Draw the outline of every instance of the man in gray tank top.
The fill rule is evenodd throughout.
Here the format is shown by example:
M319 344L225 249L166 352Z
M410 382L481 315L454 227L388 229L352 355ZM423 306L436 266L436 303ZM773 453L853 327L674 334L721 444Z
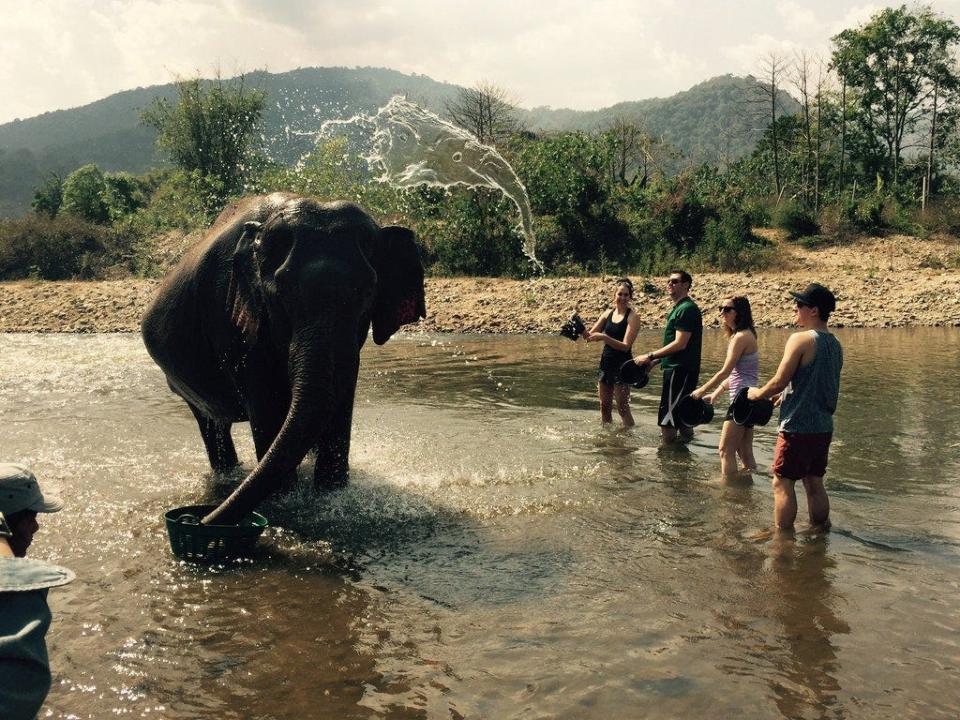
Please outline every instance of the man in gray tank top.
M800 293L790 292L796 301L795 322L802 330L791 335L786 343L784 354L776 373L765 386L748 390L748 399L753 400L769 398L781 392L779 432L773 462L774 517L777 528L789 529L793 527L797 512L795 481L802 481L806 492L810 525L827 527L829 523L829 501L823 482L833 430L833 416L838 400L840 375L843 359L842 349L837 339L827 328L827 322L836 305L835 297L829 289L817 283L812 283Z

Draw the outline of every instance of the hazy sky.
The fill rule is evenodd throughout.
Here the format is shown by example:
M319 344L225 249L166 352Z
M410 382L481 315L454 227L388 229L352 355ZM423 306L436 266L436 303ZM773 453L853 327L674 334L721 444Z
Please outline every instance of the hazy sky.
M769 50L827 52L831 35L860 23L886 4L838 0L472 0L199 0L0 0L0 122L88 103L120 90L169 82L177 75L210 75L219 67L224 76L259 69L277 72L308 66L382 66L469 86L482 78L509 89L524 107L546 105L589 110L618 102L673 94L707 78L724 73L744 74L758 69L758 58ZM941 0L931 3L935 9L960 22L960 0Z

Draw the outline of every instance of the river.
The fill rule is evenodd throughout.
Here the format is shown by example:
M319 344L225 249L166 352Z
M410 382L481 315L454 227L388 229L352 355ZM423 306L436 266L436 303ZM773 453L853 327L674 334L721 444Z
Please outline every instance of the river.
M802 498L796 537L770 535L772 497L766 470L772 459L775 424L757 429L755 448L761 469L751 486L721 484L716 450L721 414L687 446L660 450L655 419L660 379L634 394L635 430L601 429L593 379L600 346L553 337L400 336L383 347L365 347L354 420L351 487L328 496L314 494L303 466L301 487L261 508L272 522L255 560L224 568L195 568L172 558L161 513L221 493L228 479L211 477L193 419L147 356L137 335L0 335L0 436L3 460L29 464L44 485L59 486L68 508L42 521L30 554L72 567L78 580L49 594L54 620L48 638L54 681L42 718L675 718L956 718L960 712L960 409L957 399L960 335L955 329L838 330L846 358L828 481L834 527L827 533L808 532ZM787 333L761 332L762 377L772 374ZM704 376L720 365L724 338L709 331L704 342ZM246 469L255 458L246 426L233 429ZM641 332L637 352L657 346L657 333Z

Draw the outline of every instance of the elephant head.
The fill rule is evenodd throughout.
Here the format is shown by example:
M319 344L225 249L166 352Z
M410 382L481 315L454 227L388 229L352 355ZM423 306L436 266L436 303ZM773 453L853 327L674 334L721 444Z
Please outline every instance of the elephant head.
M313 446L320 452L339 453L344 475L349 447L350 421L361 349L372 323L374 342L384 344L402 325L426 316L422 268L413 232L403 227L380 227L360 207L347 202L323 203L307 198L291 197L263 218L244 223L233 251L226 310L241 348L235 362L256 364L263 357L272 358L289 379L289 405L279 416L267 397L260 408L248 397L251 426L257 439L256 423L269 424L269 414L274 414L275 435L254 470L230 496L203 521L229 524L241 518L279 485L280 479L292 473Z

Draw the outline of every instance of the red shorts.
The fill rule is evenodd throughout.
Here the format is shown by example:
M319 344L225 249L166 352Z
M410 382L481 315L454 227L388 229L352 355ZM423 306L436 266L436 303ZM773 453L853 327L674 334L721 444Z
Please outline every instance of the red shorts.
M800 480L809 476L824 477L827 466L829 449L833 433L794 433L780 431L777 436L772 470L777 476L792 480Z

